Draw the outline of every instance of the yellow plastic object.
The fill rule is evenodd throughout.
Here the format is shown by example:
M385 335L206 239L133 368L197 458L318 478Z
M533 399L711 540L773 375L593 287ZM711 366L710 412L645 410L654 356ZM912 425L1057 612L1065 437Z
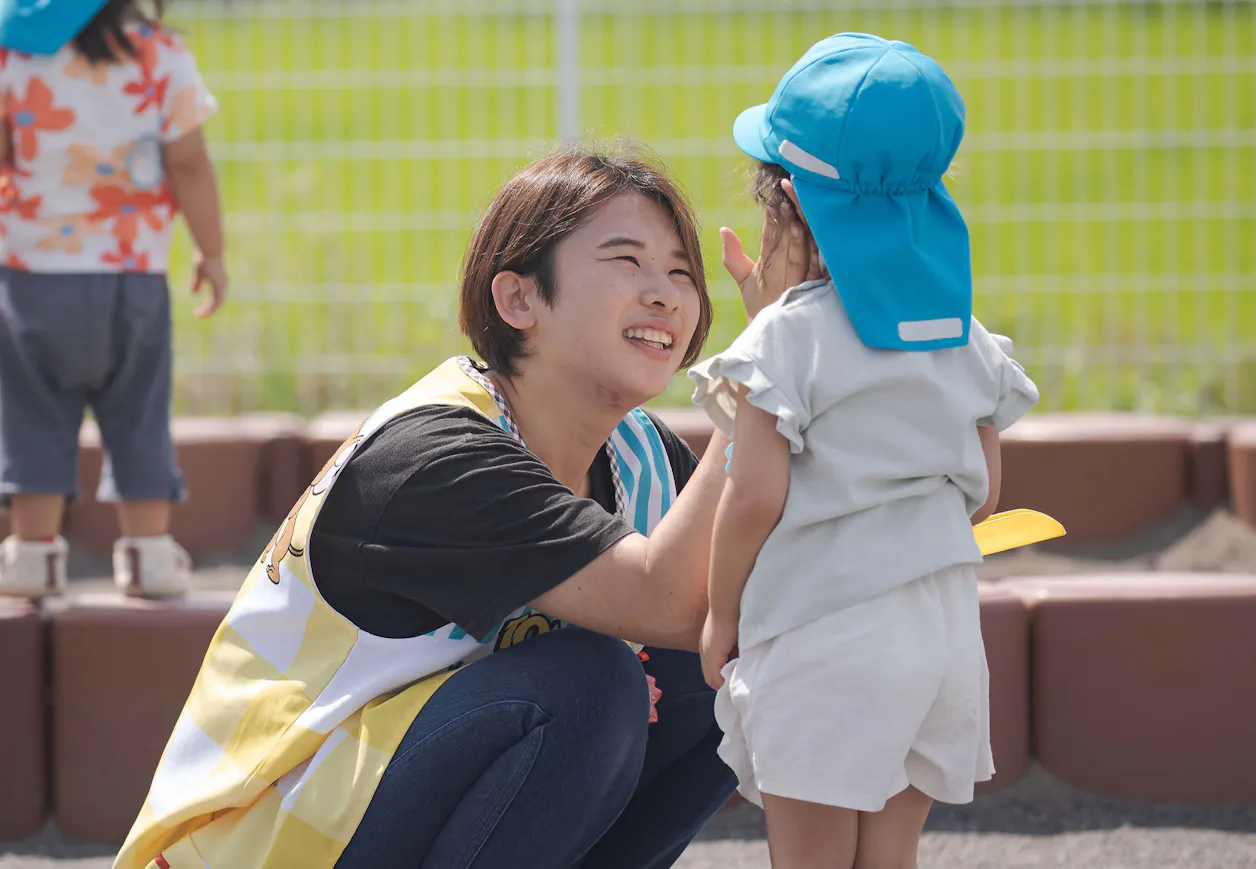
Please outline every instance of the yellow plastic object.
M1061 523L1046 514L1026 509L1018 509L994 514L974 527L975 537L983 556L1037 543L1063 536L1067 533Z

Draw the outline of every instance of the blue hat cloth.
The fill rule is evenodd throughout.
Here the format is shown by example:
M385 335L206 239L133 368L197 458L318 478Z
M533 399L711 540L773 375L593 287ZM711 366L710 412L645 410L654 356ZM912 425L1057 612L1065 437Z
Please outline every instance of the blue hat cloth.
M0 47L32 55L53 55L77 36L108 0L0 0Z
M734 141L751 157L785 167L791 174L800 205L848 315L860 339L869 347L896 350L934 350L967 344L972 310L972 278L968 228L942 180L963 138L965 111L960 95L940 65L908 44L865 34L842 33L817 43L785 74L768 103L745 110L734 123Z

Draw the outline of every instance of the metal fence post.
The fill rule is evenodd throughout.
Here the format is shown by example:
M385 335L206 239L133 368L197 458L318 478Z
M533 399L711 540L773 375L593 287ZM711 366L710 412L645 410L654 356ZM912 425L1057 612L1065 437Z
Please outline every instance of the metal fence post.
M580 94L579 71L580 63L579 0L556 0L556 42L557 56L556 71L558 136L566 141L580 137Z

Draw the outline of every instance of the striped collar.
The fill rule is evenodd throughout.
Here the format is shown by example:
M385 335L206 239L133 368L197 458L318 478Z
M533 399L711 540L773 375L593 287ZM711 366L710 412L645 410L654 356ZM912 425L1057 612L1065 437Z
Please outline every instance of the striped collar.
M527 448L517 424L514 420L508 404L487 373L488 369L479 367L474 360L466 356L459 356L458 360L461 370L471 379L486 391L497 405L501 413L499 424L508 433L523 447ZM609 438L604 447L610 466L614 487L617 516L630 524L632 520L628 513L628 497L621 472L617 453Z

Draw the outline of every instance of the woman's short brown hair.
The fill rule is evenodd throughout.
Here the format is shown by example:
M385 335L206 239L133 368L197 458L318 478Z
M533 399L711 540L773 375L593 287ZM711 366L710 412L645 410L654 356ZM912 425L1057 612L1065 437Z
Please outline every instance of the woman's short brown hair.
M573 144L561 148L527 165L498 191L488 207L464 255L460 278L460 327L489 368L511 377L517 373L517 360L526 354L523 334L505 322L498 313L492 291L492 280L503 270L536 277L543 301L552 305L557 291L553 276L554 248L618 194L637 192L657 202L671 215L679 240L689 260L701 305L699 321L681 366L691 365L698 357L709 332L713 314L704 271L694 214L683 192L657 160L622 142L608 145Z

